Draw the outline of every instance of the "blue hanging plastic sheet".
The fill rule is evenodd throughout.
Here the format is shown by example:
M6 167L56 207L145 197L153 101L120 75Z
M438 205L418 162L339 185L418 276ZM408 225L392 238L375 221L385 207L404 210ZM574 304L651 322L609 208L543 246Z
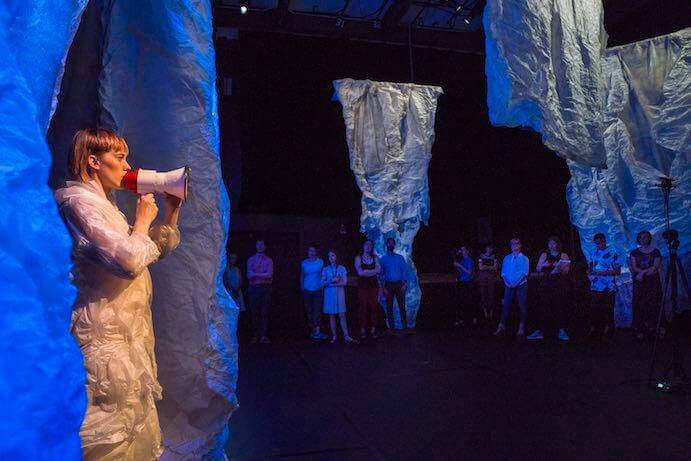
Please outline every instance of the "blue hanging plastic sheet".
M0 420L0 460L81 460L79 432L85 409L85 376L81 354L70 333L71 307L75 293L69 278L71 240L58 212L52 193L47 184L51 155L45 140L45 134L70 41L74 35L85 2L55 1L49 2L6 2L0 4L0 155L0 273L4 285L0 295L0 399L3 403L3 414Z
M229 213L229 202L220 172L215 62L212 35L211 8L209 2L174 0L144 3L133 0L113 0L104 11L105 41L100 87L101 125L115 130L126 138L130 149L129 161L134 167L168 170L186 165L191 167L190 194L180 213L181 245L171 256L151 267L154 289L153 312L159 380L163 388L163 399L158 405L165 448L162 460L199 459L225 459L226 424L235 406L235 387L237 372L236 307L222 284Z
M604 30L604 13L601 0L489 0L483 17L486 40L486 70L489 115L491 123L496 126L525 126L543 134L543 144L565 158L587 166L605 167L605 151L602 138L603 126L602 112L604 103L602 97L601 58L608 39Z
M636 234L643 229L653 233L654 244L667 256L667 246L662 234L666 227L662 190L657 186L662 176L676 178L676 188L670 193L670 225L680 233L679 254L685 262L688 275L691 259L691 170L689 163L691 152L691 28L676 33L606 50L604 70L606 98L604 142L607 150L608 170L602 170L568 162L572 177L566 190L572 221L579 230L583 249L586 254L593 249L592 236L599 231L608 235L610 243L623 258L636 248ZM618 290L615 317L617 326L624 327L632 324L630 271L625 267ZM682 297L682 305L688 306L688 300Z

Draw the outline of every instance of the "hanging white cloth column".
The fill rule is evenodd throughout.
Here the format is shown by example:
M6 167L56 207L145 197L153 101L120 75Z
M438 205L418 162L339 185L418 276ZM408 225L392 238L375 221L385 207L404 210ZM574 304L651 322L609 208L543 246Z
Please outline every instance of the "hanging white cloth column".
M393 236L397 242L397 252L404 256L408 264L408 287L406 295L406 306L409 326L414 326L420 303L421 293L412 256L413 241L421 222L427 224L429 218L430 206L427 171L434 139L434 124L438 97L443 93L440 87L421 85L345 79L334 81L335 95L342 105L350 156L350 165L362 194L361 230L375 242L375 251L380 257L385 251L385 239ZM401 327L396 308L396 327Z
M489 0L484 15L484 25L486 40L486 72L488 84L488 103L490 122L497 126L526 126L542 133L544 144L562 157L590 166L605 167L605 151L602 138L603 126L602 57L607 39L603 24L604 14L601 0Z
M677 178L676 187L670 195L670 226L679 231L681 245L678 252L685 259L687 268L691 254L691 170L688 165L691 152L691 28L676 33L610 49L606 51L604 70L606 98L604 143L607 150L608 169L602 170L568 162L572 176L567 191L572 223L579 229L583 251L593 250L592 235L603 231L622 257L636 247L636 234L643 229L653 233L654 241L666 257L667 247L661 233L665 230L665 216L661 189L656 187L662 175ZM616 326L629 326L632 318L630 273L626 269L620 280L615 311Z
M668 250L660 234L664 230L665 218L661 191L654 186L664 174L677 178L677 187L671 195L671 225L681 233L680 255L688 264L691 247L691 193L689 164L691 115L691 76L690 29L605 51L606 35L603 28L602 6L600 0L538 0L527 2L515 0L489 0L484 16L487 55L488 103L492 123L496 125L529 126L543 133L543 142L567 160L572 176L567 192L572 223L579 229L584 253L592 251L592 235L603 231L625 262L629 252L636 247L636 233L644 228L653 232L655 243L666 255ZM631 321L631 292L630 275L625 265L618 290L615 318L616 326L628 326Z

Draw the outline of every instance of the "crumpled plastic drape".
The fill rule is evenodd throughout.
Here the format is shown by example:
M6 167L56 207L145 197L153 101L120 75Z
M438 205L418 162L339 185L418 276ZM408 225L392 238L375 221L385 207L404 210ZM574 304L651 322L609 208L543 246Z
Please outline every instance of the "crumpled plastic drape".
M85 2L56 0L51 2L4 2L0 5L0 144L0 275L4 285L0 293L0 398L4 405L0 422L0 460L81 460L79 432L85 409L85 376L81 353L69 331L71 307L76 292L69 282L71 239L59 216L53 195L47 184L51 158L45 135L68 48L76 30Z
M636 247L636 234L642 230L648 230L653 234L654 242L667 257L668 250L661 233L666 229L662 190L655 186L663 175L677 178L676 187L670 195L670 225L680 233L679 255L686 260L687 274L691 255L691 171L688 164L691 150L691 27L679 32L607 50L604 60L604 72L606 97L604 142L607 150L608 169L602 170L568 162L572 177L567 188L572 223L579 229L584 252L593 248L592 237L596 232L604 232L621 256L625 256ZM620 280L614 321L620 328L631 324L631 274L626 269Z
M603 102L601 59L607 40L603 22L604 14L601 0L489 0L485 9L484 24L486 39L486 67L489 116L492 124L498 126L525 126L542 133L544 144L563 157L584 165L604 167L606 155L602 137L603 127Z
M408 264L408 287L406 295L406 306L409 326L414 326L420 303L421 293L412 256L413 241L421 222L427 224L430 211L429 191L427 173L434 137L434 124L438 97L443 93L440 87L421 85L344 79L334 81L335 95L342 105L350 156L350 165L362 194L361 230L375 242L375 252L380 256L386 252L385 239L393 236L397 241L397 252L404 256ZM396 324L400 328L400 319L395 309Z
M226 424L236 404L237 346L235 335L237 308L221 283L229 215L229 202L221 177L211 9L208 1L178 0L143 2L132 0L112 0L105 10L106 35L99 95L102 111L102 125L113 128L127 139L130 149L130 165L166 171L186 164L191 167L190 197L180 213L181 245L170 257L151 268L154 284L153 312L159 380L163 388L163 401L158 404L165 449L162 460L208 460L225 459Z

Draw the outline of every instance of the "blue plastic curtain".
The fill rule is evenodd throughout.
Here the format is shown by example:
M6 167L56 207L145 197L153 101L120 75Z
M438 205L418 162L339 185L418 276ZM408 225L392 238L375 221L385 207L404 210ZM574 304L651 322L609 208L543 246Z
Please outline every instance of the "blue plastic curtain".
M164 397L158 406L164 437L165 452L161 460L202 459L223 459L229 416L236 405L237 345L235 336L237 309L222 284L229 213L229 203L220 169L215 63L212 35L211 7L208 1L174 0L143 2L132 0L113 0L104 11L105 39L100 87L101 125L113 128L127 139L130 147L130 164L144 168L167 170L186 165L191 167L190 197L182 209L180 219L181 245L170 257L151 268L154 285L153 314L159 375Z
M53 195L47 184L51 158L45 135L63 69L66 54L84 8L85 1L55 1L49 2L4 2L0 4L0 157L0 275L3 282L0 299L0 399L4 403L0 422L0 460L77 460L82 458L78 433L85 410L85 377L81 354L69 331L71 308L75 292L69 281L71 240L58 214Z
M567 190L571 221L579 230L583 252L588 255L593 249L592 236L603 231L623 260L636 246L636 233L645 229L653 233L654 243L667 256L667 246L661 235L665 228L665 216L661 190L655 186L663 175L677 178L677 187L672 191L670 209L671 226L680 232L680 255L688 270L691 253L691 172L689 165L691 146L691 29L623 46L605 50L606 36L603 27L602 6L600 0L542 0L531 2L512 0L490 0L485 11L489 119L496 125L527 125L542 133L545 144L567 160L572 177ZM631 279L626 264L619 282L615 312L616 326L625 327L631 324ZM688 300L682 298L682 305L688 305Z

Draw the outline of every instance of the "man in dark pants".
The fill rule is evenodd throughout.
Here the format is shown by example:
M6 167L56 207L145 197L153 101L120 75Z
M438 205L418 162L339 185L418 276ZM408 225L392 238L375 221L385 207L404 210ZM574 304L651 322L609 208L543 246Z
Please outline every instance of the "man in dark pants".
M248 294L248 303L252 313L252 320L254 333L251 343L254 344L260 341L263 345L272 343L266 334L268 323L268 317L271 298L273 271L273 263L271 258L265 255L266 246L264 240L256 240L256 254L248 259L247 266L247 278L249 283Z
M407 265L404 257L394 252L395 246L395 238L388 238L386 242L387 252L380 260L380 265L382 269L382 276L384 284L384 291L387 307L387 315L390 332L394 330L394 297L398 304L402 328L412 332L412 329L408 329L407 315L405 301L405 296L407 285Z
M621 275L621 262L615 250L608 247L605 235L598 232L593 238L596 248L588 257L588 275L591 283L590 328L589 335L596 335L601 334L608 336L614 332L614 312L616 288L616 276Z

